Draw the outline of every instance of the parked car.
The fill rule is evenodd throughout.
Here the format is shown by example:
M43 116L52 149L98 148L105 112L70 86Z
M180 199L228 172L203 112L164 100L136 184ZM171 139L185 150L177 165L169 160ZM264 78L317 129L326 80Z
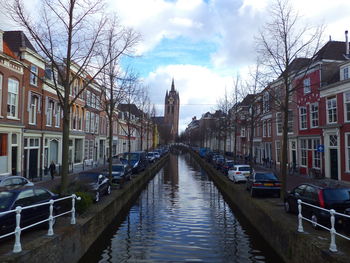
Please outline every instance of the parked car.
M251 171L251 167L248 165L235 165L235 166L231 168L228 172L228 178L234 182L234 183L239 182L245 182L247 181L247 177L249 177Z
M284 202L285 212L296 213L298 212L298 207L297 200L299 199L304 202L311 204L315 206L327 209L333 209L340 213L347 213L350 208L350 188L346 188L337 186L331 183L323 182L318 183L316 182L312 184L306 183L302 184L296 187L292 190L288 192L285 198ZM302 205L302 212L303 216L310 218L313 222L325 225L330 225L330 214L323 210L311 207L306 205ZM336 224L342 224L345 219L336 215ZM314 228L318 228L317 224L312 224Z
M148 152L147 154L147 158L150 163L152 163L156 161L156 157L155 152Z
M121 185L125 183L127 181L131 180L130 170L128 170L126 165L122 164L116 164L112 165L112 178L111 183L113 184L117 184Z
M160 159L160 157L161 157L159 152L154 152L154 153L156 160Z
M220 156L218 156L215 160L215 161L214 165L217 170L221 170L221 168L225 162L225 158Z
M228 175L228 172L235 164L233 160L226 160L224 164L221 167L221 171L226 175Z
M255 171L247 178L246 189L250 191L251 196L254 197L259 193L260 194L269 194L274 195L278 197L280 196L281 183L273 172L261 171Z
M20 186L16 186L0 187L0 212L3 212L13 210L18 206L24 207L47 202L53 199L57 199L58 195L54 194L45 188L37 186ZM21 210L21 227L27 226L43 220L48 219L49 215L49 204L36 207ZM0 215L0 234L2 235L8 233L13 232L16 226L16 213L15 212L3 215ZM56 210L57 212L58 207L57 203L54 203L54 214Z
M100 200L101 195L104 194L109 195L111 192L111 187L110 180L104 175L100 173L86 172L82 173L80 173L74 180L74 184L79 184L81 185L83 189L82 190L92 193L94 197L94 202L99 202Z
M14 176L8 175L10 176L0 176L0 187L5 186L19 185L26 186L33 186L34 184L26 178L21 176Z
M121 159L124 164L126 164L130 165L133 174L139 173L140 172L144 170L148 166L148 162L146 154L146 152L142 151L138 151L136 152L128 152L124 153L122 159Z

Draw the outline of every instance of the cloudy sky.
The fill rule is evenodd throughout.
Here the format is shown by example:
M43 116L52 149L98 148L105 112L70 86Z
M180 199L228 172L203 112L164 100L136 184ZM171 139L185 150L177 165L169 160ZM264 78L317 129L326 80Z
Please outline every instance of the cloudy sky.
M137 48L137 57L123 62L132 66L139 74L143 81L144 85L148 86L152 102L156 105L158 116L163 114L165 92L170 89L172 77L175 79L175 87L179 91L181 103L180 112L180 130L184 130L194 115L200 118L203 113L215 110L218 99L224 95L225 89L229 92L233 85L233 78L239 73L244 76L249 66L253 65L256 57L254 38L268 17L269 0L107 0L110 10L116 10L122 24L132 27L142 35L142 40ZM350 28L350 0L291 0L295 8L307 23L313 25L325 24L326 28L325 33L325 42L331 34L333 40L344 41L344 31ZM8 27L1 18L2 28L8 31Z

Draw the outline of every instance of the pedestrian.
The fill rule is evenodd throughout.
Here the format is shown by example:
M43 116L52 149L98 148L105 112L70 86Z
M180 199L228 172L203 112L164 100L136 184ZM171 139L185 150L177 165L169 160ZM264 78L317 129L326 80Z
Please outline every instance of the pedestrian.
M49 167L50 172L52 181L54 178L54 176L56 172L56 166L54 162L55 161L52 161Z

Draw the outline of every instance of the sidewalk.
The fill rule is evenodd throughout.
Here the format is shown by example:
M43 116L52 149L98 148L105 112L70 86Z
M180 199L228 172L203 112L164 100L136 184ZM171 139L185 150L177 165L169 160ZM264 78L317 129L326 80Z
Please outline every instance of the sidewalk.
M41 181L39 177L38 179L40 180L33 180L33 182L37 185L44 187L50 190L54 190L56 187L60 185L61 181L61 176L55 176L53 180L52 181L51 176L48 172L48 174L43 176ZM105 165L102 164L98 166L85 166L81 165L77 166L74 167L73 172L70 168L69 173L69 177L70 179L78 175L79 173L84 172L95 172L103 170L105 168L107 168L107 164Z

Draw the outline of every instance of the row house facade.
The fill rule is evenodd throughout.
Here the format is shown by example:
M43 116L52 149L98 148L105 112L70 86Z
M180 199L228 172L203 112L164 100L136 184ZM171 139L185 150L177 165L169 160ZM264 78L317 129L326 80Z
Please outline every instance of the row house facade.
M44 59L40 56L22 31L0 31L0 175L14 174L21 175L31 179L40 177L48 173L48 168L52 160L59 167L62 162L62 124L63 113L54 87L52 71ZM108 123L106 115L101 105L104 101L98 83L92 82L81 92L84 83L91 78L88 74L81 74L73 83L70 93L71 100L80 94L73 104L70 110L70 129L69 152L68 156L71 169L77 166L105 164L109 152L108 143ZM119 121L115 121L113 140L122 137ZM112 152L117 154L126 150L122 147L116 147ZM72 69L72 77L78 70L78 65L74 65ZM140 150L136 142L132 150ZM139 134L135 131L135 140L139 140ZM153 138L152 133L149 138Z

